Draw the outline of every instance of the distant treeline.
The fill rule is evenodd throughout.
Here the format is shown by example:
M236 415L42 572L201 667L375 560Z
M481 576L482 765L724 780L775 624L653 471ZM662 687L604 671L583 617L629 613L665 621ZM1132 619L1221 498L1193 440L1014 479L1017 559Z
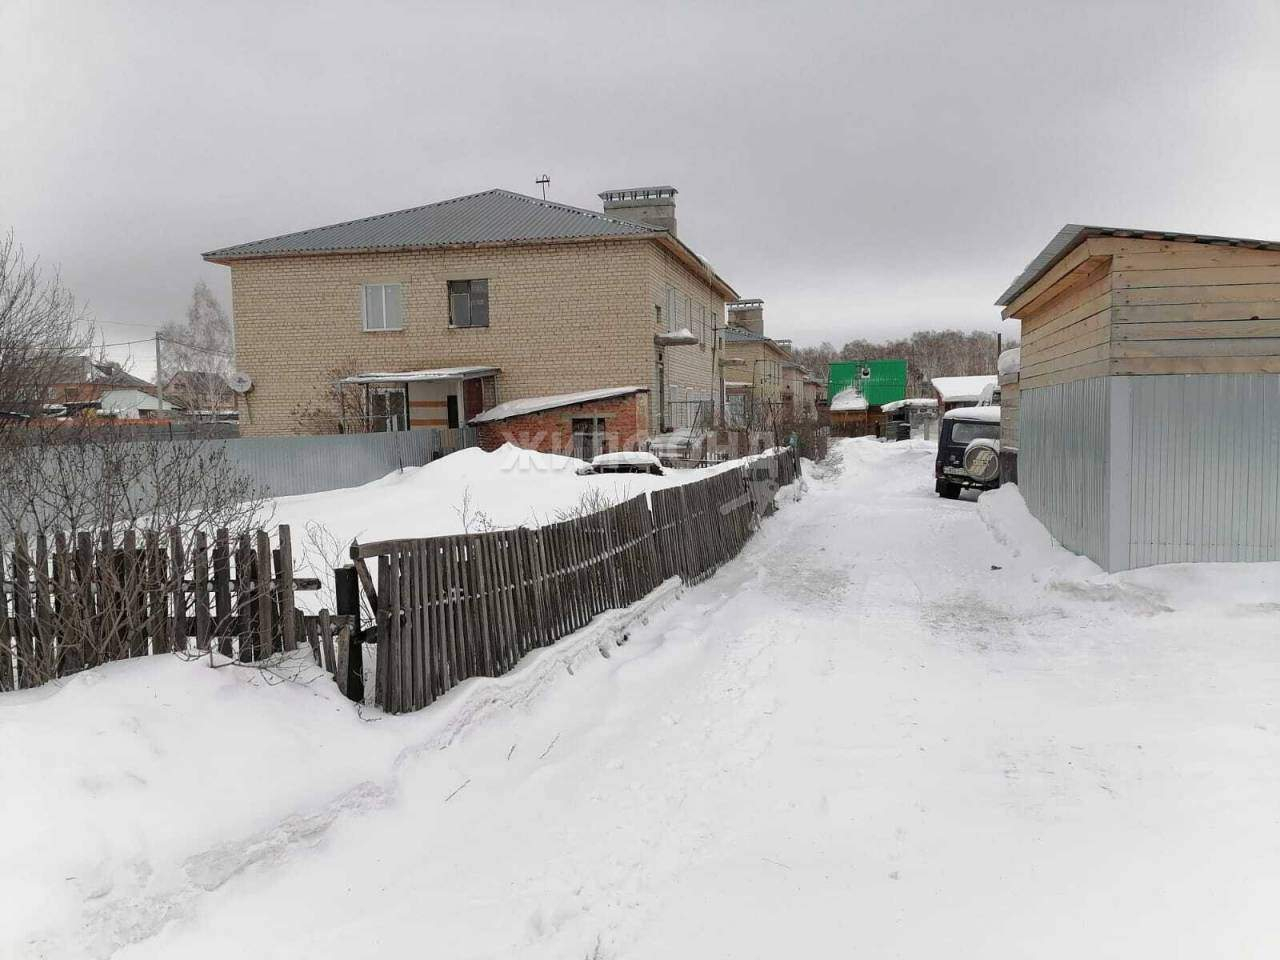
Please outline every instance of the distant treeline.
M908 362L908 396L931 396L932 392L929 382L932 377L989 374L996 373L997 336L985 331L928 330L916 332L905 338L876 342L860 339L848 341L838 349L827 341L816 347L794 347L795 358L812 373L826 380L829 363L835 360L904 359ZM1003 343L1005 350L1017 343L1006 337Z

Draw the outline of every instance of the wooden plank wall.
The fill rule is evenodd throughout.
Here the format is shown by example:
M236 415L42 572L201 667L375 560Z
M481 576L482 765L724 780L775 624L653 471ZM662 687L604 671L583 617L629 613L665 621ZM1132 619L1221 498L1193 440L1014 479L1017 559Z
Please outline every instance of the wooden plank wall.
M1110 336L1111 280L1108 260L1104 258L1087 258L1070 274L1048 289L1040 299L1028 305L1022 319L1020 385L1021 389L1031 389L1099 375L1106 372L1106 362L1110 357Z
M1005 311L1022 320L1021 389L1026 390L1103 375L1123 375L1280 373L1280 252L1230 246L1133 238L1095 238L1088 240Z
M299 584L294 578L289 527L281 524L274 550L265 530L241 537L233 552L227 530L216 530L211 549L208 534L198 531L185 540L179 530L147 531L140 537L131 529L116 537L109 531L34 536L18 533L0 563L0 691L32 687L110 661L170 652L199 654L212 649L250 663L297 647L292 597Z
M375 611L378 649L375 700L390 713L420 710L459 683L473 676L498 676L510 670L527 653L580 629L605 610L622 608L642 598L671 575L696 583L738 553L772 504L777 487L793 482L799 471L798 455L790 449L693 483L641 495L602 511L545 526L421 539L398 540L352 545L352 556ZM377 586L363 566L369 559L377 562Z
M1109 372L1115 375L1280 373L1280 252L1196 243L1126 240L1111 242L1114 334Z

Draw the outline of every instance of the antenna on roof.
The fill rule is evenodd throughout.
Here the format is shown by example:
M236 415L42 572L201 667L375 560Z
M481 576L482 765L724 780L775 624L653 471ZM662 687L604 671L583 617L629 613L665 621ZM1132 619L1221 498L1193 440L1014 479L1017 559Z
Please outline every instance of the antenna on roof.
M542 190L542 199L546 199L547 188L551 181L550 176L544 173L539 178L535 180L535 184L541 186Z

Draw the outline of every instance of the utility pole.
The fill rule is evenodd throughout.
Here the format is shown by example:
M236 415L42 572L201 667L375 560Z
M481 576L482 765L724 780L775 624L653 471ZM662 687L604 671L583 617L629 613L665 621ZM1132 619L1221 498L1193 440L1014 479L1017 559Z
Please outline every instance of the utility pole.
M161 336L158 330L155 334L155 376L157 392L158 411L158 415L162 414L164 409L164 396L161 369Z

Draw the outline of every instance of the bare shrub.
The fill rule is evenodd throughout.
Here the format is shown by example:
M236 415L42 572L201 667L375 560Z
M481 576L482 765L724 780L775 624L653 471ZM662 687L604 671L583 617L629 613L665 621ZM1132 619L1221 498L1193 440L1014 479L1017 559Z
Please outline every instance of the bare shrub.
M487 513L473 507L469 486L464 489L461 505L453 509L462 523L464 533L487 533L497 528Z
M325 376L322 390L309 400L295 405L292 414L305 434L344 434L377 432L384 427L382 420L371 415L364 387L357 384L343 383L344 379L355 372L351 367L341 367L330 370Z
M11 233L0 238L0 443L10 433L41 413L54 384L67 379L73 365L80 361L92 342L92 328L84 311L56 274L46 275L38 261L27 258Z
M554 521L559 522L586 517L613 507L626 498L625 496L613 496L601 487L593 486L582 491L577 501L570 507L558 509L553 515Z

